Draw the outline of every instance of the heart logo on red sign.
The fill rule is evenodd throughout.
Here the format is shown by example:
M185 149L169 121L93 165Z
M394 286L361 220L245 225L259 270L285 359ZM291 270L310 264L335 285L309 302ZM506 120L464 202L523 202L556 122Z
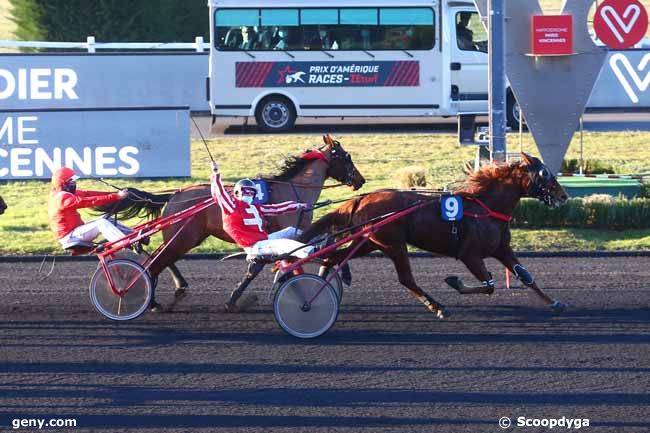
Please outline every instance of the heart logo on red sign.
M600 4L596 11L594 19L594 27L597 37L606 44L609 48L616 49L620 49L631 48L644 37L648 28L648 15L643 5L637 0L606 0Z

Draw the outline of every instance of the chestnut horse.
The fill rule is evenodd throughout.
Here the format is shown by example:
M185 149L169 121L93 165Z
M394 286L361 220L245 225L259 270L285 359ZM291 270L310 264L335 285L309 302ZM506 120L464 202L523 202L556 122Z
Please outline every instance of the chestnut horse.
M298 201L312 205L317 201L326 180L332 178L356 190L362 187L366 181L354 165L351 157L339 143L327 135L322 137L326 144L316 151L323 158L313 158L314 152L309 151L300 156L287 159L281 173L275 176L263 177L269 188L269 203L277 203L290 200ZM173 239L165 250L149 269L153 281L168 266L176 285L175 300L184 296L188 284L173 264L186 253L203 242L210 235L228 242L234 242L223 229L220 206L215 205L196 215L180 235ZM185 209L211 196L210 185L196 185L172 194L153 195L137 191L136 195L145 199L125 199L116 206L110 204L96 209L104 212L116 213L124 218L132 217L143 212L152 218L159 215L164 206L163 217ZM290 226L297 226L303 230L310 225L313 217L312 212L307 211L269 218L268 233ZM227 304L234 311L236 302L250 281L243 285L251 275L250 271L240 286L234 290ZM168 243L180 229L181 223L163 230L163 240ZM158 307L152 296L152 307Z
M484 258L493 257L500 261L516 276L554 310L562 310L567 306L550 298L538 287L531 273L524 268L515 255L510 245L511 236L509 224L510 216L522 197L535 197L551 207L557 207L568 199L567 194L547 167L537 158L522 153L522 161L503 165L489 165L470 175L463 185L453 193L463 198L464 217L456 223L443 221L441 214L441 198L409 191L381 190L347 202L315 223L299 238L304 242L319 236L359 225L358 231L365 226L364 222L387 213L397 211L422 201L430 201L431 205L422 207L387 225L370 234L369 241L358 250L354 257L363 256L375 250L380 250L393 261L400 282L439 318L444 318L443 306L422 290L414 280L407 251L407 244L431 252L457 258L462 261L476 278L482 283L478 286L468 287L457 277L449 277L444 281L462 294L482 293L491 294L494 290L494 282L484 263ZM361 242L361 237L344 248L336 251L326 259L327 266L331 267L340 262ZM457 235L452 234L454 226L457 230Z

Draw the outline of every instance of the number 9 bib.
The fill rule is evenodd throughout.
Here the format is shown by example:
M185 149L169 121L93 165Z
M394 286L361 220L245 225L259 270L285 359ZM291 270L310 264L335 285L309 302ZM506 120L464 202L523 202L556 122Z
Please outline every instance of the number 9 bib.
M455 195L446 195L441 198L441 216L442 220L447 221L460 221L463 217L463 202L462 197Z

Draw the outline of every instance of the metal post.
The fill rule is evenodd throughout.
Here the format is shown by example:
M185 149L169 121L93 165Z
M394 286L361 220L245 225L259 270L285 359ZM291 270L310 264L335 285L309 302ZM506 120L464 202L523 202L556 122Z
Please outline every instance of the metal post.
M517 105L518 109L519 117L518 128L519 126L519 135L520 153L523 153L523 114L520 105Z
M488 58L489 66L488 70L489 86L489 119L491 160L497 162L506 162L506 100L505 67L505 41L504 30L505 24L504 9L504 0L489 0L488 15Z
M583 136L583 116L581 116L580 119L580 146L579 167L579 174L583 174L584 170L584 152L583 143L584 145Z

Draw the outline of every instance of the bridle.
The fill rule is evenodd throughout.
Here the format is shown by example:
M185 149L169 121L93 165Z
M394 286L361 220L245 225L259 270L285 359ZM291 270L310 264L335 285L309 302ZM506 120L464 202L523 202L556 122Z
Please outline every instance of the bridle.
M529 182L526 195L530 197L539 199L549 206L553 204L555 200L551 192L558 184L557 180L546 166L540 162L536 162L535 165L528 167L528 172Z
M352 159L349 153L342 148L339 141L333 139L330 153L330 157L327 161L328 165L328 176L340 182L346 186L352 186L355 175L355 169L353 164L351 163ZM337 179L336 177L332 176L330 171L331 165L335 161L342 162L346 167L345 180ZM322 149L328 145L319 148L319 151L324 154Z

